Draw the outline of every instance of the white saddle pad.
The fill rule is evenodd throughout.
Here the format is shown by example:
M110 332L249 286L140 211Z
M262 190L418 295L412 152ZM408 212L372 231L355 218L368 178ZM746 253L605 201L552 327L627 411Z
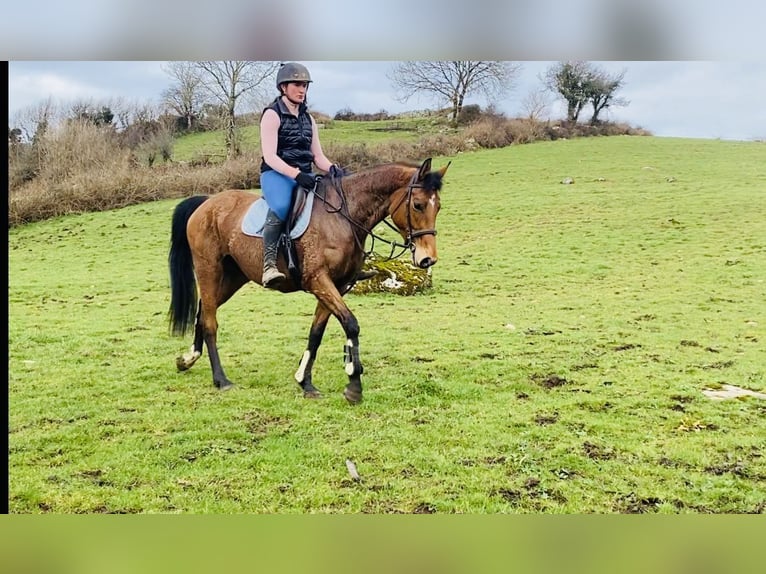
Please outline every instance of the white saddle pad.
M250 206L242 221L242 232L247 235L258 237L262 237L263 228L269 208L264 198L260 198ZM314 193L309 193L304 207L290 233L290 237L294 239L300 237L305 231L308 226L313 205Z

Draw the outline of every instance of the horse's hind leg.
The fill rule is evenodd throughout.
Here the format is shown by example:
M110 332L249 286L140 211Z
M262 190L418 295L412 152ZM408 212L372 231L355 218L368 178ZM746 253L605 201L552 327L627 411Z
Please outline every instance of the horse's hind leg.
M193 366L202 354L203 339L202 326L200 321L201 307L201 302L198 307L195 324L195 330L194 341L189 351L176 359L176 364L179 371L183 371L187 370Z
M325 329L331 313L320 301L316 307L314 317L308 339L307 349L305 350L298 369L295 374L295 379L303 390L305 398L320 398L321 394L319 390L314 387L312 383L312 368L316 358L318 349L321 343Z
M208 273L202 273L199 266L197 271L200 295L200 309L195 330L195 350L198 346L201 351L201 339L205 344L207 348L213 376L213 383L219 390L228 390L234 385L227 377L221 363L217 347L217 308L227 301L236 291L246 283L247 279L237 266L224 266L222 261L214 266L208 265L204 267Z

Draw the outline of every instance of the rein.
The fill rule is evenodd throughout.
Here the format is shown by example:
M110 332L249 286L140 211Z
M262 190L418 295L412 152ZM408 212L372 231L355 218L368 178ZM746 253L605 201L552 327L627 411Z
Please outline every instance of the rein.
M413 188L423 188L423 186L416 183L419 171L415 171L407 187L407 192L399 201L394 208L389 210L391 214L396 211L403 201L407 200L407 236L405 244L386 239L374 233L372 229L368 229L350 217L345 192L343 188L341 178L334 173L330 173L330 180L339 193L341 200L341 205L337 207L331 205L326 198L317 194L316 187L311 191L323 202L328 213L339 213L350 223L357 228L362 230L372 238L370 251L366 251L355 231L354 236L357 245L363 253L365 260L373 253L376 240L390 245L391 249L388 258L389 260L401 257L406 250L415 251L414 239L426 235L437 235L437 229L413 230L411 219L411 200ZM398 234L399 229L386 218L381 221ZM394 256L394 252L398 248L402 250Z

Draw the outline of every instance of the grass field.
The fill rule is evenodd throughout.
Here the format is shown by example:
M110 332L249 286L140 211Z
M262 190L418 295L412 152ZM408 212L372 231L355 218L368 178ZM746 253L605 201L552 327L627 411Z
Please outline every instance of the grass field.
M365 402L354 408L343 401L342 329L331 320L314 371L314 382L328 397L317 402L303 399L293 378L308 335L315 300L308 294L281 295L250 284L219 311L219 346L224 367L237 388L224 394L214 390L206 354L191 371L177 373L174 360L192 341L168 335L166 316L169 300L167 253L173 200L17 227L9 230L9 452L10 512L17 513L761 513L766 509L766 401L752 397L714 402L701 392L727 383L766 393L766 253L764 144L641 137L610 137L539 143L433 159L437 167L450 160L438 223L440 259L433 271L433 291L414 297L348 294L347 300L360 322ZM354 462L362 480L351 480L345 461Z
M330 148L334 144L346 145L358 143L369 144L397 141L413 142L425 133L433 133L436 125L443 130L453 131L446 126L444 121L426 117L402 117L390 120L360 121L333 120L320 124L320 138L323 146ZM224 139L221 132L211 131L185 135L175 140L172 158L176 161L189 161L205 155L220 158L225 157ZM239 130L243 151L255 151L260 154L260 134L258 126L246 126Z

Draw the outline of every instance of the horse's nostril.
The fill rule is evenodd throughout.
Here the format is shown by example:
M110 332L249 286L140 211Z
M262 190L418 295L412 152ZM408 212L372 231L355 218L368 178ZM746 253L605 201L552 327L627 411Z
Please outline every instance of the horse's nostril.
M427 257L420 261L420 266L422 269L426 269L436 263L436 261L428 257Z

